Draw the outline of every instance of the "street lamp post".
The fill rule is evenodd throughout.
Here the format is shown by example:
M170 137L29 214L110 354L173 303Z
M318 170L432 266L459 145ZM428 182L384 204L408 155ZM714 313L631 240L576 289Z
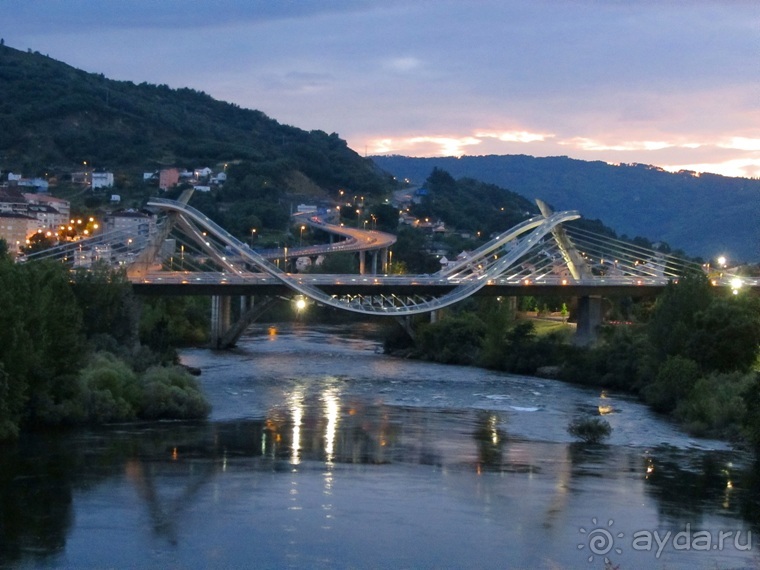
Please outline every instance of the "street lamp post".
M305 225L301 225L300 230L300 237L299 246L302 246L303 233L305 229Z
M252 249L253 248L254 238L257 231L256 228L252 228L251 231L251 241L250 245Z

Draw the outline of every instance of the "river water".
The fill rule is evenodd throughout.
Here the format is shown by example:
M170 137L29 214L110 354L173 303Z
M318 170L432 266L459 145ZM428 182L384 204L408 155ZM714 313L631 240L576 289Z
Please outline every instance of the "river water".
M656 568L760 568L756 474L750 457L721 442L690 438L631 398L548 380L393 358L381 354L375 326L257 325L232 353L185 349L182 362L202 369L201 383L214 409L208 421L109 426L103 429L26 436L16 445L0 449L0 566L19 568L605 568ZM579 445L565 431L574 417L602 414L612 426L612 435L605 445Z

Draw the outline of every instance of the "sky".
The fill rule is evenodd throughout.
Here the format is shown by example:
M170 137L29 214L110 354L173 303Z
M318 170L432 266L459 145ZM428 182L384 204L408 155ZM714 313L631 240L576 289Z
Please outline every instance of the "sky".
M191 0L0 0L0 35L9 47L39 52L83 70L115 79L192 88L245 108L258 109L279 122L308 130L335 132L361 155L443 156L521 154L656 165L671 171L713 172L730 176L760 177L760 0Z

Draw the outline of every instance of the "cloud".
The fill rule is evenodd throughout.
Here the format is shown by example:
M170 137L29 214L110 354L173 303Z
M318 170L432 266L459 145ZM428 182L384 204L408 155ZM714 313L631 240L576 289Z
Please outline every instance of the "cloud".
M754 172L751 160L760 146L754 69L757 55L756 0L733 0L729 11L724 0L625 1L479 0L475 2L386 0L180 0L109 2L98 0L2 0L0 10L6 44L21 49L31 48L79 68L117 79L191 87L248 108L261 110L276 120L302 128L337 132L356 148L424 156L472 153L553 155L564 154L588 160L677 165L722 165Z
M514 131L492 132L482 131L484 132L478 132L475 136L478 138L493 138L505 142L516 142L527 143L541 141L545 141L556 136L552 134L534 133L526 131Z
M150 29L195 29L225 26L231 24L259 23L287 19L311 18L324 14L341 14L366 11L374 8L373 0L332 0L328 3L321 0L194 0L191 4L184 0L133 0L118 2L95 0L67 0L63 2L55 0L3 0L0 12L3 21L28 30L49 29L77 34L81 33L82 27Z
M394 139L388 138L372 140L368 141L368 151L374 154L392 154L408 153L418 156L461 156L465 154L464 148L481 144L481 139L470 136L459 137L437 136L416 136L412 137Z
M392 71L405 73L414 71L422 66L422 62L420 59L413 57L399 57L381 62L383 67Z
M734 177L760 178L760 157L753 158L749 157L718 162L687 164L663 165L662 168L671 172L686 171L693 171L699 173L712 173Z
M760 151L760 138L732 137L726 140L718 142L717 146L723 148L740 150L751 151Z
M576 137L566 140L558 141L558 145L569 146L588 151L629 151L644 150L648 151L665 149L676 145L663 141L623 141L616 143L607 143L600 141L583 137Z

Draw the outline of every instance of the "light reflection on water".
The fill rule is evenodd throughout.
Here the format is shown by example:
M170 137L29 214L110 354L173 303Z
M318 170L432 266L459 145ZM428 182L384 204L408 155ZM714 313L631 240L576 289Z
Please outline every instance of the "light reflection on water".
M748 531L756 521L755 483L745 457L718 442L692 440L630 399L544 380L506 376L480 370L395 360L375 353L377 343L361 335L339 336L334 328L279 328L278 333L247 337L234 354L196 350L184 352L183 360L204 370L202 383L214 406L212 420L196 424L170 422L61 435L33 436L4 453L0 473L2 515L0 561L16 566L87 567L138 567L397 568L444 567L603 568L601 555L589 563L589 532L596 521L624 535L607 555L622 568L661 567L675 568L752 566L756 561L755 551L664 551L661 556L633 550L630 537L637 530L679 531L683 528ZM589 446L573 443L563 429L578 412L600 413L599 406L610 407L605 416L615 429L611 445Z

